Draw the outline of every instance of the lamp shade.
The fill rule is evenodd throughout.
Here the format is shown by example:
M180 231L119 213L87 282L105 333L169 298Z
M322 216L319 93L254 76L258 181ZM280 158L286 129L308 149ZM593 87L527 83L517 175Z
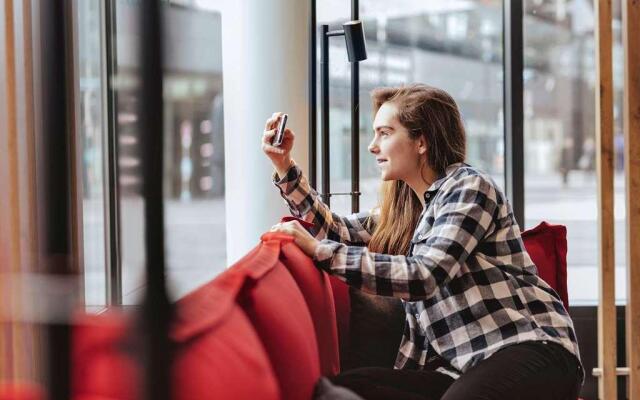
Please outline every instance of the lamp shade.
M343 24L344 31L349 61L351 62L362 61L367 59L365 39L364 35L362 22L359 19L354 21L349 21Z

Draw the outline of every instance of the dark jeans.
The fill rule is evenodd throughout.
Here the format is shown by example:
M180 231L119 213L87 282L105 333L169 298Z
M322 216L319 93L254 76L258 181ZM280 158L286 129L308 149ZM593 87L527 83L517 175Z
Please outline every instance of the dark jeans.
M346 387L368 400L389 399L406 400L462 400L527 400L531 399L558 400L577 400L582 380L582 371L576 358L561 346L554 343L540 342L527 342L509 346L497 352L470 369L456 380L446 375L434 371L398 370L383 368L360 368L348 371L330 379L334 384Z

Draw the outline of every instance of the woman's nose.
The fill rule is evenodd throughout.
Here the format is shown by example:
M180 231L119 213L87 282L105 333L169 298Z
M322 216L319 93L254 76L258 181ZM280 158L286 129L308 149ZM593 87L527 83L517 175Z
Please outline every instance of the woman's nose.
M374 139L369 145L368 147L368 151L373 154L376 154L379 150L377 145Z

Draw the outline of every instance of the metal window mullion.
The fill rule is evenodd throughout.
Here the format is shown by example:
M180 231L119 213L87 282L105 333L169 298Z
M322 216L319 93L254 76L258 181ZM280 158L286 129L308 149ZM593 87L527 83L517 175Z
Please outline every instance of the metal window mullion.
M72 21L72 3L65 0L51 0L39 3L37 8L39 29L38 47L41 63L39 86L36 90L41 90L41 111L42 125L38 132L37 186L38 196L38 225L40 232L39 249L43 271L51 276L68 277L74 273L72 221L73 205L72 156L72 145L74 128L70 118L73 90L70 84L72 67L70 53L73 49L70 25ZM71 390L70 369L71 332L69 324L73 294L62 293L55 301L61 303L57 321L47 324L48 344L48 371L47 384L50 399L70 399Z
M109 306L122 304L122 278L120 212L119 183L117 115L117 94L113 84L114 77L117 71L116 26L116 0L105 0L101 5L101 66L102 95L103 167L104 225L105 253L106 301Z
M359 164L360 160L359 153L359 111L360 107L359 102L359 90L360 86L359 75L359 62L355 61L351 63L351 142L351 161L352 213L359 213L359 202L360 198L359 185ZM351 19L355 21L359 19L359 0L352 0L351 9Z
M316 9L316 0L311 0L310 9L310 18L309 22L310 26L309 36L309 179L311 187L316 188L317 181L316 179L317 175L316 171L317 159L317 69L317 58Z
M329 154L330 137L329 122L329 108L330 104L329 93L329 48L328 25L323 24L320 31L321 33L321 128L321 154L322 166L321 170L322 188L322 198L326 205L330 207L330 167L329 163L330 159Z
M503 42L504 100L505 179L505 189L512 206L515 218L522 230L525 228L524 199L524 149L523 114L523 8L521 0L503 0Z
M166 286L165 267L164 217L163 188L163 138L164 134L163 105L163 43L162 2L158 0L143 0L141 4L140 17L141 34L140 51L141 78L140 107L140 128L143 147L143 194L144 202L146 273L146 291L142 309L144 377L144 398L158 400L171 399L171 343L169 339L169 329L172 313Z

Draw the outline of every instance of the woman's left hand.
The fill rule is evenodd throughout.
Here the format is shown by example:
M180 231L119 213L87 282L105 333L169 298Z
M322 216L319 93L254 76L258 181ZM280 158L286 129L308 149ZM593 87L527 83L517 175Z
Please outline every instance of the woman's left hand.
M294 237L294 241L303 251L308 257L313 257L316 249L320 242L316 239L296 220L284 222L273 225L269 232L281 232L290 235Z

